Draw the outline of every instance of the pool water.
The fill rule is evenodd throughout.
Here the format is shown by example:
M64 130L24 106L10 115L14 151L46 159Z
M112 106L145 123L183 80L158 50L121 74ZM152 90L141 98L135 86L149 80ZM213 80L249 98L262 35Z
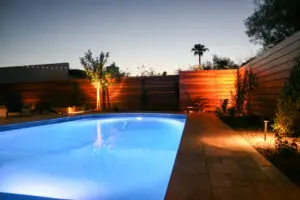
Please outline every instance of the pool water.
M177 119L162 117L157 116L153 117L133 116L128 117L98 118L89 118L51 124L4 131L0 132L0 192L63 199L149 199L164 199L185 123L185 118Z

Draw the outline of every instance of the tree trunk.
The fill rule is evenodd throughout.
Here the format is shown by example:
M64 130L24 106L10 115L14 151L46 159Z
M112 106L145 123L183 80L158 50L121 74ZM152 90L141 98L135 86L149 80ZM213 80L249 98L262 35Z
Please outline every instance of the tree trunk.
M110 103L109 90L110 89L106 88L107 102L107 107L109 111L110 108Z
M101 110L100 102L101 104L100 99L100 83L98 83L97 86L96 90L97 89L96 106L96 110L100 110L99 111Z
M201 56L199 54L199 69L201 65Z
M106 90L103 86L102 88L102 98L101 96L102 100L102 103L101 108L105 110L106 110Z

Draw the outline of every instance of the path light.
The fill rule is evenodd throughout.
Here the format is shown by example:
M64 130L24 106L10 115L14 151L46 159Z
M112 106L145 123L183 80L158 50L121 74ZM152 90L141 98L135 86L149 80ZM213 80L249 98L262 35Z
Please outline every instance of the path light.
M266 142L266 136L268 123L269 121L268 120L264 120L264 139Z

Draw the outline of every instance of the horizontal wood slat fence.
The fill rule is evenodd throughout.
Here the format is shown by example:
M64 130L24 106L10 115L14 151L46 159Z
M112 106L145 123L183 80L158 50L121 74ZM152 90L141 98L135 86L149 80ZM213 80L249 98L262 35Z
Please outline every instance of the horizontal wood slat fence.
M237 76L237 70L201 70L199 71L183 71L178 75L171 76L139 77L127 77L120 80L109 89L109 107L117 107L121 110L131 111L144 110L163 110L168 111L182 109L186 106L191 104L196 98L200 98L203 103L203 111L214 111L217 106L220 106L220 100L229 99L230 105L235 94L235 87ZM252 93L252 97L251 105L253 114L265 117L275 115L277 100L296 60L300 54L300 31L289 38L275 46L239 69L240 74L244 74L246 70L251 69L258 79L258 88ZM71 79L64 81L27 83L0 84L0 105L9 100L11 96L17 97L21 99L23 103L27 103L50 102L52 107L64 107L86 103L91 106L94 106L96 101L96 90L87 79Z
M180 105L181 109L190 104L197 98L201 99L201 103L203 111L215 111L216 107L220 106L220 100L229 99L229 106L233 105L232 104L232 98L235 93L235 87L237 74L237 70L210 70L188 71L184 71L180 72L179 87L180 85Z
M109 89L110 108L116 106L121 110L128 110L132 111L143 110L178 110L179 106L178 75L172 76L144 77L142 82L142 78L132 77L128 77L120 80ZM65 107L74 105L87 104L91 107L95 105L96 101L96 90L87 79L74 79L66 81L44 82L26 83L4 84L0 84L0 105L10 100L10 95L21 99L22 103L36 104L42 102L49 102L52 107Z
M300 55L300 32L298 32L289 38L280 43L264 53L241 68L239 69L243 73L247 69L251 69L258 79L258 86L256 90L252 93L252 98L251 105L253 114L265 117L269 117L273 115L276 111L277 99L281 93L283 87L290 74L290 72L294 65L296 60Z

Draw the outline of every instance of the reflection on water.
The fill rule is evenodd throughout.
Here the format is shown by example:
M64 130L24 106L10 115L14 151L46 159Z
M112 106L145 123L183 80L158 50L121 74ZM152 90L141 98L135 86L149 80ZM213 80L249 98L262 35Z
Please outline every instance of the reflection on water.
M101 148L105 148L111 149L113 147L112 143L119 131L116 128L112 127L110 129L108 136L106 140L104 140L101 129L101 125L100 121L97 121L97 135L96 139L93 144L93 149L97 154Z
M101 131L100 122L99 120L97 123L97 137L94 143L94 148L100 148L104 143L103 139L101 135Z

